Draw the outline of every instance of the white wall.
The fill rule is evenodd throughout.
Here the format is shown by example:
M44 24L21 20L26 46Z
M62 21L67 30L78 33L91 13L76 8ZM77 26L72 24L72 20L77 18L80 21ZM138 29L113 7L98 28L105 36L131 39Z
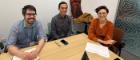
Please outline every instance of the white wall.
M114 21L116 14L116 12L119 1L120 0L82 0L82 8L83 12L87 12L91 13L94 17L97 17L97 15L95 11L95 10L98 6L103 5L107 6L107 7L109 10L108 18L111 22L115 22Z
M17 21L23 19L23 17L21 11L24 5L31 4L35 6L37 10L37 19L38 19L42 22L44 29L47 32L48 31L47 24L48 23L50 22L52 17L58 13L58 6L57 6L60 1L64 1L68 2L69 5L69 0L0 0L0 36L1 34L7 37L9 33L9 31L12 25ZM113 21L115 16L117 4L118 0L82 0L82 8L83 12L88 12L95 16L96 15L94 11L95 8L100 5L107 5L107 6L110 10L110 12L108 18L112 20ZM70 6L68 9L68 13L70 16Z

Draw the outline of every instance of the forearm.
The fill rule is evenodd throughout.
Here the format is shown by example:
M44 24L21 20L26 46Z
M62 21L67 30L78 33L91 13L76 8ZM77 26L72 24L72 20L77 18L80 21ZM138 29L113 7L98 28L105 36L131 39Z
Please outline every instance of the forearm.
M97 41L98 42L97 40L99 39L95 37L97 36L94 35L94 33L88 33L88 38L93 41Z
M42 39L38 42L38 44L36 48L36 52L39 54L43 47L45 43L45 41L46 40Z
M96 38L98 39L96 41L100 43L104 43L104 41L100 39Z
M8 48L8 52L12 55L20 57L22 56L20 56L21 52L16 46L12 45L11 44Z
M52 29L51 34L52 38L57 39L59 38L59 35L55 32L57 31Z
M67 36L71 36L73 34L72 30L70 30L67 35Z

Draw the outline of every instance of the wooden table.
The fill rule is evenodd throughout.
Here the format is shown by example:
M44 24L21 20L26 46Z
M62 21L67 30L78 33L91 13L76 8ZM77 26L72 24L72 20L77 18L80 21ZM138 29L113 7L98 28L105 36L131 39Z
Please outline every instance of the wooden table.
M40 58L40 60L81 60L82 57L85 50L86 44L88 42L95 43L93 44L98 44L98 43L91 41L88 39L86 34L82 33L83 34L80 34L72 36L65 38L63 39L65 40L70 44L66 45L65 45L60 42L61 39L56 40L51 42L46 42L44 47L39 56ZM122 58L118 56L114 53L110 51L110 58L105 58L94 53L90 53L88 52L87 54L90 60L112 60L116 58L117 57L121 59L122 60L123 60ZM2 59L3 60L10 60L12 58L8 53L4 53L0 55L0 60ZM23 50L29 49L34 47L29 47L24 49Z

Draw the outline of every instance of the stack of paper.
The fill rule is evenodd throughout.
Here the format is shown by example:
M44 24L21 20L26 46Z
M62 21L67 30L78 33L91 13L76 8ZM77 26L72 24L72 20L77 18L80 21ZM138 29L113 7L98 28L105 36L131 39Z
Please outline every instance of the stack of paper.
M98 45L91 43L88 42L85 49L87 52L95 53L99 55L104 57L109 58L110 54L109 53L108 47L102 46L103 45Z
M12 60L22 60L22 59L16 56L13 56ZM30 52L36 49L34 48L24 51L26 52ZM33 59L35 60L39 60L39 57L35 58L37 59Z

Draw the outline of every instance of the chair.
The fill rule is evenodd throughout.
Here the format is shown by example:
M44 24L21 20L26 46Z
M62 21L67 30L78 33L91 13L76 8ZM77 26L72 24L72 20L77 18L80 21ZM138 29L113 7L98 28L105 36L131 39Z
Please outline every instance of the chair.
M48 25L48 33L46 35L48 39L48 41L52 41L53 39L52 40L51 29L51 23L46 24Z
M113 40L117 41L114 45L119 51L116 53L120 56L122 48L125 46L125 43L122 42L123 34L124 36L124 31L122 29L115 27L114 30L113 36Z

